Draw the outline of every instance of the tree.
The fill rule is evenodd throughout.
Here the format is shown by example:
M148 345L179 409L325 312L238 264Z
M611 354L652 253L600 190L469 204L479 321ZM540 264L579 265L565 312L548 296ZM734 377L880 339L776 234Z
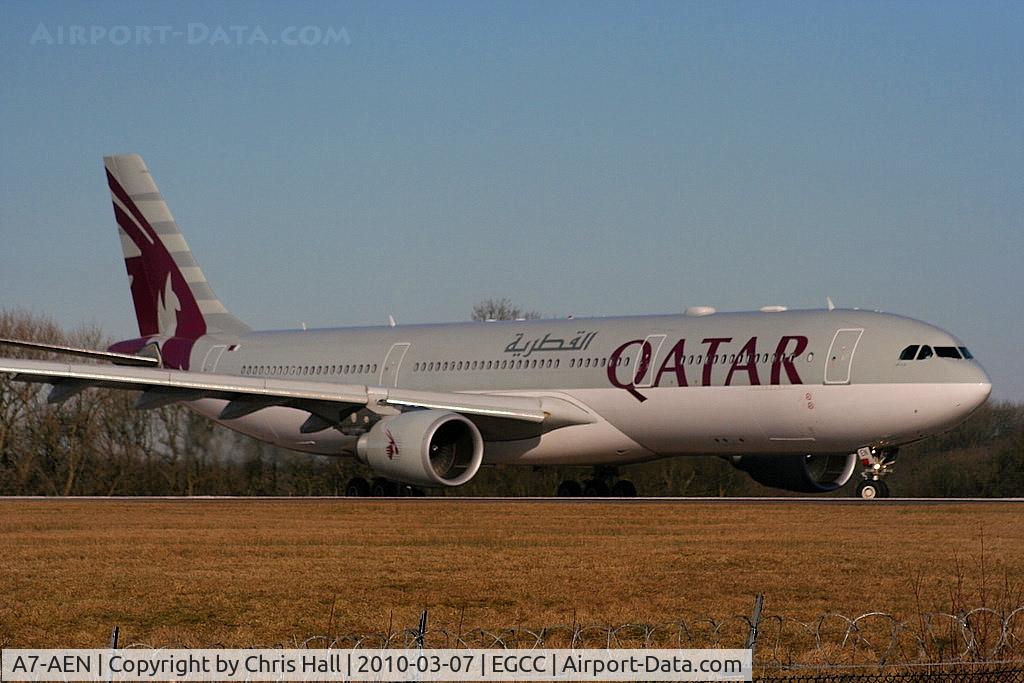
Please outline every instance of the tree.
M490 298L475 304L472 311L472 321L503 320L540 319L542 314L532 310L527 311L503 297L498 299Z

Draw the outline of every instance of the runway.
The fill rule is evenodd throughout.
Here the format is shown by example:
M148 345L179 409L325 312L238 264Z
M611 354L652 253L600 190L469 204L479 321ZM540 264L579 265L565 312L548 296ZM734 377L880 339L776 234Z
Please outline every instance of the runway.
M692 504L709 505L768 505L772 504L902 506L941 505L991 505L1024 504L1024 498L879 498L868 500L852 497L845 498L833 497L640 497L626 498L604 497L453 497L441 496L409 497L374 497L356 498L324 496L320 497L176 496L127 496L123 497L83 496L79 497L15 496L0 496L0 501L105 502L208 502L212 501L257 503L262 502L274 503L291 502L350 503L357 504L373 502L417 503L436 504L455 502L470 504L492 503L513 504L609 504L632 505L657 504L684 505Z

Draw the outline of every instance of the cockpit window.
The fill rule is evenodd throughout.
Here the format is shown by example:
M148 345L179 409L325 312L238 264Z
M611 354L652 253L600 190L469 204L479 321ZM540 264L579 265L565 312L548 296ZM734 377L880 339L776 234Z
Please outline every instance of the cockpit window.
M900 355L899 359L904 361L909 360L913 360L918 352L919 345L910 345L903 350Z
M899 357L901 361L918 360L923 360L931 358L935 356L942 358L955 359L965 359L972 360L973 356L966 347L942 346L933 347L926 345L910 345L903 349Z

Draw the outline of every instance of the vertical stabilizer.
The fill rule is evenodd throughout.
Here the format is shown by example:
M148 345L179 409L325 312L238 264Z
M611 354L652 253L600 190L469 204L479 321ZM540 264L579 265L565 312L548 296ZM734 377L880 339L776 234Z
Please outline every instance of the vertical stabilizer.
M106 156L104 162L141 336L194 340L205 334L236 335L248 331L248 327L228 312L215 295L194 257L141 157L137 154Z
M188 370L195 341L206 334L240 335L249 328L229 313L214 294L179 229L141 157L135 154L104 157L104 161L141 338L143 345L152 338L159 346L165 366ZM123 350L135 353L137 344L129 343Z

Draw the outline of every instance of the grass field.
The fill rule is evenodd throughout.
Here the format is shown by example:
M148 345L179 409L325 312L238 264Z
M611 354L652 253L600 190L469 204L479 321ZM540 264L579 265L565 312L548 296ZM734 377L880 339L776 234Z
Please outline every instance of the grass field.
M89 500L0 500L0 645L25 647L104 646L113 625L120 624L124 641L160 646L236 646L292 644L311 635L378 631L413 626L421 609L430 608L432 626L492 628L565 624L575 618L585 623L666 622L685 616L749 614L754 593L766 593L766 612L808 618L831 610L853 615L878 609L912 617L920 609L948 609L956 593L972 606L1018 588L1024 575L1024 505L898 505L752 504L632 502L628 504L523 502L296 500L196 500L173 501ZM917 577L923 590L920 605L911 587Z

